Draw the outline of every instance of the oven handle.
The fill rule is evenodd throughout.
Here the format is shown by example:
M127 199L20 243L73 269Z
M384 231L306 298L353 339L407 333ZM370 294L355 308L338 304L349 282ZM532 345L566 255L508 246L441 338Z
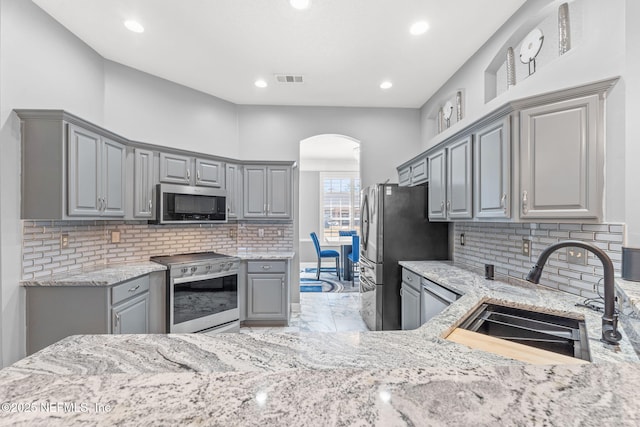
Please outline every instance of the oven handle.
M185 277L173 278L172 280L174 284L180 284L190 282L200 281L204 280L217 278L234 275L238 275L238 270L229 270L227 271L207 275L189 276Z

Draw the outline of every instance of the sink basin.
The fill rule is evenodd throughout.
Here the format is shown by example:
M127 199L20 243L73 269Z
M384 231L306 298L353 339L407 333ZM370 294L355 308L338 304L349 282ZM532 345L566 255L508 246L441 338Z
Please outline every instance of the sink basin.
M585 322L578 319L507 306L493 303L483 303L466 318L459 327L474 332L555 353L583 360L590 361L590 357Z

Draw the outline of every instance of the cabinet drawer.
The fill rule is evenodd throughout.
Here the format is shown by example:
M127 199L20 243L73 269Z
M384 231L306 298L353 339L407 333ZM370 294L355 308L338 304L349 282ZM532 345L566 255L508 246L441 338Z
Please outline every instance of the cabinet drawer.
M284 273L286 270L286 261L268 261L248 261L248 273Z
M112 290L112 305L116 304L129 298L143 293L149 290L149 275L145 275L138 278L127 281L113 287Z
M415 290L419 290L420 289L421 277L415 273L405 268L403 268L402 273L402 281L407 284L414 288Z

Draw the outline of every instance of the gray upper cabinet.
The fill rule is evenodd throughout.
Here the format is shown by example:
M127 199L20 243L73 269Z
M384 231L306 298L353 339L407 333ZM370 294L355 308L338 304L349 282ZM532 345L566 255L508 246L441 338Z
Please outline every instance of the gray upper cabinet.
M244 218L259 218L290 219L292 208L292 174L290 166L245 165L243 177L244 179L243 186L244 190L243 194Z
M598 187L598 175L602 170L603 159L598 159L598 139L597 130L602 120L600 112L598 95L591 95L521 110L520 118L520 219L570 218L598 218L601 212L602 192Z
M222 187L224 182L224 175L225 173L222 162L213 160L196 158L195 161L195 167L196 171L195 176L195 185L201 186Z
M511 198L511 164L510 141L510 117L508 116L478 130L474 135L474 213L476 218L510 218L511 214L510 202Z
M154 187L155 183L153 173L154 155L153 151L138 148L134 148L134 210L133 215L137 218L147 218L151 219L154 217L153 200Z
M225 163L225 188L227 192L227 215L228 219L239 219L242 215L242 184L241 169L239 165L230 163Z
M402 166L398 168L399 180L399 185L404 186L412 186L421 184L428 181L428 160L426 155L413 161L408 165Z
M473 197L472 180L472 137L468 136L451 144L447 148L447 199L446 206L447 214L450 219L470 219L473 215L473 208L472 203Z
M428 215L429 219L447 219L446 204L446 151L442 149L431 154L428 158L429 191L428 196Z
M124 145L74 125L68 124L68 216L106 216L123 217L125 213L125 173L126 149Z
M224 174L223 163L219 161L188 156L170 153L160 153L160 182L178 184L217 187L223 186L224 182Z
M191 184L191 171L192 157L169 153L160 152L160 182L166 183L181 184L187 185Z

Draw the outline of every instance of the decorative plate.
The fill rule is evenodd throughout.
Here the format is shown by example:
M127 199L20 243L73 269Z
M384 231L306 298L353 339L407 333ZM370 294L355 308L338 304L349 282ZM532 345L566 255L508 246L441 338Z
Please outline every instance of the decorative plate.
M453 105L451 101L448 101L444 104L443 109L443 116L445 120L449 120L452 114L453 110Z
M528 63L535 59L539 53L541 49L543 42L544 37L540 29L537 28L533 30L523 39L520 50L520 59L522 63Z

